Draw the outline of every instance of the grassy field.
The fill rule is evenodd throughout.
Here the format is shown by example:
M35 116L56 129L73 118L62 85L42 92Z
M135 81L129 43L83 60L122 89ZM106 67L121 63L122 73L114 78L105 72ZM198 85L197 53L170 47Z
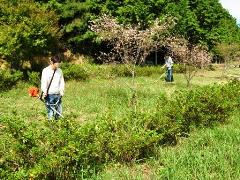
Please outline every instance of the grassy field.
M106 80L107 79L92 79L86 82L82 82L68 81L66 84L66 92L63 98L63 107L65 116L69 115L74 116L80 120L84 120L90 117L98 115L105 112L105 109L110 108L117 113L123 113L128 107L129 100L131 97L131 79L126 77L127 78L118 78ZM8 113L15 113L23 115L26 118L30 120L34 119L39 120L45 119L45 108L43 103L35 98L28 97L28 89L30 85L26 83L19 83L16 87L9 91L0 94L0 102L1 100L0 111L3 114ZM175 83L165 83L163 78L159 78L159 76L143 77L138 77L136 78L138 101L138 105L140 109L145 109L156 103L157 98L161 93L165 93L170 96L172 94L177 90L186 89L186 81L182 74L174 74ZM225 83L228 79L221 77L221 71L199 71L197 75L193 78L191 88L216 83ZM239 69L233 69L230 74L239 74Z
M213 128L196 130L187 138L181 138L179 143L175 146L160 147L156 153L158 155L151 158L141 160L131 164L109 164L100 172L90 179L240 179L240 156L239 152L240 148L240 112L236 112L227 123ZM110 110L114 116L119 117L123 116L129 109L129 101L131 98L131 78L117 78L108 80L98 79L92 79L86 82L80 82L70 81L66 83L66 93L63 99L63 109L65 117L73 117L81 122L92 120L97 116L101 116ZM15 88L7 92L0 93L0 116L5 115L18 115L30 121L46 121L46 114L44 104L37 99L29 97L27 90L30 85L26 83L19 83ZM147 111L155 106L159 96L165 92L169 97L177 90L186 89L186 82L182 74L174 74L175 82L169 84L164 82L164 80L156 76L148 77L136 77L137 88L138 110ZM221 77L221 71L200 71L193 80L191 88L216 83L225 83L229 79ZM240 76L240 69L232 69L228 75Z
M209 129L205 129L199 130L191 134L189 138L183 138L177 146L171 146L159 148L157 157L152 157L152 159L143 160L143 162L125 165L116 163L107 166L104 171L99 174L95 179L163 179L175 179L179 180L186 179L223 179L221 180L230 179L234 180L240 178L240 156L239 152L240 148L240 124L239 111L231 119L230 123Z

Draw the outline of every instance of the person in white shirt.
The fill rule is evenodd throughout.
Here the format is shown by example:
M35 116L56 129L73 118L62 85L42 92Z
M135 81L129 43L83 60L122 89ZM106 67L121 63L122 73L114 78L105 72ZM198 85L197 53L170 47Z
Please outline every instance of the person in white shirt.
M61 117L62 115L62 97L64 94L64 88L65 84L63 75L62 71L59 67L60 63L60 58L57 56L53 56L50 61L50 65L44 68L42 72L41 83L41 89L43 93L43 97L44 97L47 110L48 119L52 119L53 118L58 119L60 115Z
M163 67L166 67L166 76L165 78L166 82L173 82L174 78L173 80L173 62L172 58L168 55L164 57L165 63Z

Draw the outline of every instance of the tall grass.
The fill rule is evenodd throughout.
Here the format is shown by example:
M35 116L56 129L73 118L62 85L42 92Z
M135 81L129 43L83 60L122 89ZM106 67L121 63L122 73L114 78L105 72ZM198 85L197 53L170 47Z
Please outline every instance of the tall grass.
M96 179L108 180L113 179L172 179L180 180L184 179L188 180L197 179L218 179L223 180L228 179L234 180L240 178L240 156L239 152L240 136L240 117L240 113L236 112L234 116L231 118L230 123L216 127L198 130L193 133L187 138L181 138L180 143L176 146L161 147L158 149L157 156L151 159L143 160L143 162L131 164L112 164L105 167L105 170L94 177Z
M229 124L215 127L208 129L197 130L188 138L179 138L180 143L176 146L159 147L152 158L144 159L139 159L133 164L127 164L112 163L106 166L102 172L96 173L90 178L99 179L233 179L240 177L239 170L239 157L238 153L239 149L239 113L236 112ZM127 77L118 77L111 79L94 79L84 82L70 81L66 83L66 93L63 99L63 109L65 118L73 119L82 123L86 121L92 121L99 120L99 117L107 117L106 112L110 114L115 119L121 119L132 110L129 103L131 98L131 79ZM34 124L37 130L37 124L41 127L46 121L46 112L44 104L37 99L29 97L27 91L29 84L25 83L19 83L15 88L7 92L0 93L0 117L18 117L25 120L30 124ZM170 99L176 90L184 90L186 87L186 83L181 74L175 74L175 83L167 84L157 75L146 77L136 77L137 87L138 112L150 112L155 108L162 94L166 94ZM199 76L193 80L191 90L200 86L215 83L219 83L219 78L206 78L206 74ZM7 144L2 141L1 144Z

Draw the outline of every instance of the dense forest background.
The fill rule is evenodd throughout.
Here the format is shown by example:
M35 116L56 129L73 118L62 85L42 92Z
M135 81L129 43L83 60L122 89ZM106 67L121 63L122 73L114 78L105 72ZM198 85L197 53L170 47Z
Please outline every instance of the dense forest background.
M207 46L211 52L218 56L218 52L215 47L220 44L240 44L240 29L233 17L222 6L218 0L121 0L47 0L0 0L0 57L10 62L13 67L17 67L21 64L23 60L30 60L37 56L46 56L58 52L69 50L74 54L78 53L95 58L100 50L107 49L106 44L100 41L95 33L90 30L89 26L92 20L96 19L103 14L107 14L117 18L121 24L139 25L143 29L147 29L156 18L163 19L169 17L174 18L176 23L171 33L177 36L181 36L187 39L191 44L202 44Z

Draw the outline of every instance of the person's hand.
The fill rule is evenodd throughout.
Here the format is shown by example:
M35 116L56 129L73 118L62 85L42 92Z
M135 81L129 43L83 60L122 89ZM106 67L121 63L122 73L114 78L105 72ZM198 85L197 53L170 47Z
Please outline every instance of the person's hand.
M43 97L46 98L47 96L47 94L45 93L43 93Z
M62 96L63 98L64 93L62 90L60 93L61 98Z
M43 93L43 99L45 99L46 101L47 95L46 93L45 93Z
M46 99L47 95L43 92L41 92L40 96L39 94L39 98L42 102L43 101Z

